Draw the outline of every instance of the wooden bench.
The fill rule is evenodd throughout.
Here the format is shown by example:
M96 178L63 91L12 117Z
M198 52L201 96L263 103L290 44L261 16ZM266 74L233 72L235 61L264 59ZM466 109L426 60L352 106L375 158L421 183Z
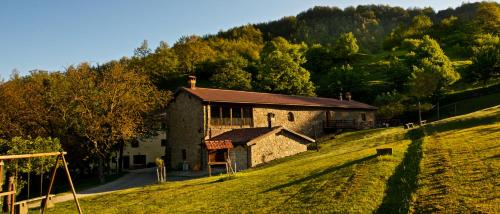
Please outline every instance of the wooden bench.
M426 124L426 120L422 120L422 122L421 120L419 125L422 126Z
M414 128L414 124L412 123L406 123L404 126L405 130L406 129Z
M46 196L39 196L41 197L31 198L26 200L20 201L14 203L15 206L17 211L16 213L23 214L27 214L29 210L29 208L32 208L41 207L44 200L45 200ZM53 197L56 195L50 194L47 203L47 208L55 207L54 206ZM36 203L36 202L40 202L41 203Z
M380 148L376 149L377 153L377 155L392 155L392 148Z

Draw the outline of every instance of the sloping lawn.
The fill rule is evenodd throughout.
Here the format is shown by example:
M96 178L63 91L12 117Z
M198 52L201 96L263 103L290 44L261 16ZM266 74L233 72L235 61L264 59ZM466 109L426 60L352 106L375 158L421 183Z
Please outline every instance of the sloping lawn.
M325 141L320 144L321 148L320 152L310 151L294 156L271 162L261 167L237 173L236 176L217 176L186 181L173 182L133 189L81 200L83 211L87 213L182 213L189 212L232 213L250 212L259 213L274 213L305 212L310 213L327 212L350 213L396 213L419 212L482 212L499 213L499 175L500 135L499 124L500 106L483 111L444 120L418 129L406 130L399 128L369 130L342 134L335 139ZM52 213L75 213L75 208L73 202L66 202L48 210ZM391 147L395 150L392 156L374 156L377 147Z
M83 210L88 213L161 213L184 212L281 212L310 210L311 211L369 212L377 208L382 201L387 180L401 160L408 144L409 140L403 140L405 130L399 128L380 130L372 130L356 133L349 133L338 139L322 143L320 152L311 151L291 157L272 162L264 166L238 173L235 177L218 176L187 181L173 182L125 191L92 198L86 198L81 200ZM383 157L375 157L375 147L383 145L393 147L396 155ZM75 210L73 202L65 202L48 211L55 213L71 213Z
M488 110L442 121L428 126L423 130L426 134L422 145L424 156L420 164L421 171L418 176L418 188L413 200L414 211L420 213L439 212L462 213L500 213L500 123L499 106Z

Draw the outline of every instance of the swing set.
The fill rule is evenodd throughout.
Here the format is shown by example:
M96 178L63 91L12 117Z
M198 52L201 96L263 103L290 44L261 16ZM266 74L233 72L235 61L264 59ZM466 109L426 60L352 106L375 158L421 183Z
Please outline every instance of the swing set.
M31 159L34 158L57 156L56 161L51 173L50 181L46 195L42 197L42 190L39 197L35 199L30 199L30 180L31 168L28 173L27 182L27 200L21 201L16 203L16 183L18 172L17 166L14 174L8 177L7 191L4 192L3 186L0 190L0 198L4 199L4 212L10 211L11 214L14 214L16 209L15 205L19 205L18 213L28 213L28 208L27 203L41 199L42 201L40 210L42 214L45 212L49 200L51 196L50 194L53 186L58 166L61 161L64 167L68 183L71 188L74 200L79 213L82 214L81 208L77 198L76 193L65 158L66 152L51 152L47 153L22 154L16 155L4 155L0 156L0 184L4 184L4 162L8 162L15 161L16 166L19 159L28 159L30 167L31 165ZM41 189L43 186L43 174L41 174Z

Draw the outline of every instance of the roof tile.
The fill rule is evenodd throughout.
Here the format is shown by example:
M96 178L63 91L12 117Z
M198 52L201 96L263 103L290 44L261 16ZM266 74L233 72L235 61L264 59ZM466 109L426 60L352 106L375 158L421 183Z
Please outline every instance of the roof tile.
M204 101L216 102L239 103L257 104L280 105L302 106L323 107L344 108L365 109L369 109L373 110L377 109L376 107L352 100L351 101L334 99L332 98L310 97L278 94L242 91L205 88L195 88L193 89L184 87L180 89L183 90L194 95Z

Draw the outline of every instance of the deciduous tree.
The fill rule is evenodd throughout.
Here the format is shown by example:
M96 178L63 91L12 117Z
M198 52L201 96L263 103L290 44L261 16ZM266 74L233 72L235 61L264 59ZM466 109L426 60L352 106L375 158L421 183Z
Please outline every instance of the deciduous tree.
M257 84L261 90L271 92L298 95L314 95L315 88L313 84L310 80L310 73L304 68L302 66L305 62L304 52L307 47L303 44L291 44L283 38L276 38L266 44L261 55L261 58L257 80L258 80Z

